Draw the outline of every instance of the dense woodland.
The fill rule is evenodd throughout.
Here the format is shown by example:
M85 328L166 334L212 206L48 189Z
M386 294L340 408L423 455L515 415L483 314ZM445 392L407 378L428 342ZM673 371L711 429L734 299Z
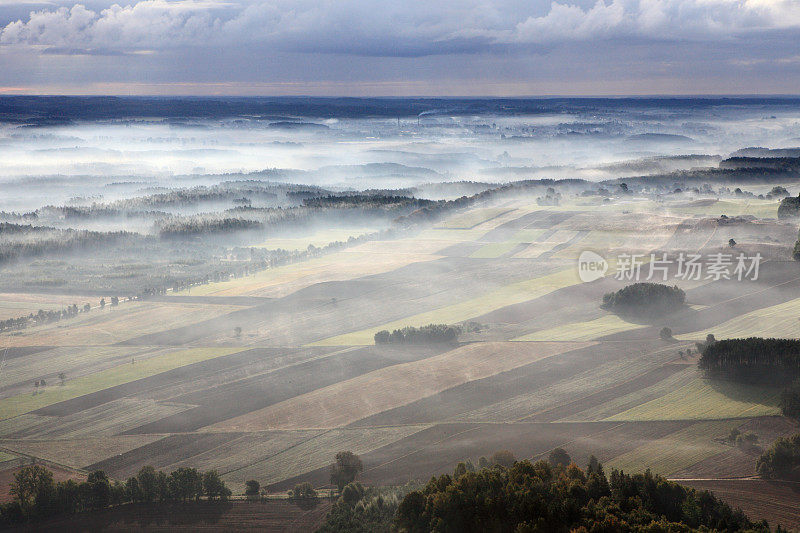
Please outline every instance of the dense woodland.
M677 286L669 286L661 284L644 282L632 284L612 293L606 293L603 297L602 307L612 311L624 314L628 313L643 314L653 316L666 314L680 309L685 304L685 292Z
M765 381L784 384L790 380L800 376L800 340L750 337L741 339L728 339L705 343L702 347L702 353L698 363L699 367L711 375L719 375L742 381Z
M321 531L326 533L363 532L508 532L643 532L740 531L769 532L766 522L753 523L742 513L721 502L708 492L689 489L650 473L631 475L614 470L608 478L601 465L593 458L585 471L570 463L569 456L553 453L548 461L520 461L507 466L497 464L479 469L460 463L453 475L434 476L423 488L409 491L409 487L386 491L356 487L342 495L329 514Z

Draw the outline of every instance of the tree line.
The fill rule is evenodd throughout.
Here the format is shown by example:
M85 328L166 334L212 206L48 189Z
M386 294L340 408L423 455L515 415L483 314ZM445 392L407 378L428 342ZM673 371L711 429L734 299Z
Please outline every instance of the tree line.
M95 471L88 474L86 481L78 482L71 480L54 482L53 473L42 465L35 464L25 466L15 473L10 489L13 500L0 506L0 525L8 526L32 520L61 515L69 515L85 511L94 511L127 503L186 502L203 498L210 500L227 500L231 493L216 470L201 472L193 468L181 467L168 474L149 466L142 467L136 476L129 477L125 482L111 481L103 471Z
M461 333L461 329L459 326L443 324L430 324L425 326L419 327L407 326L401 329L396 329L391 332L384 330L375 333L374 338L375 344L422 344L454 342Z
M764 380L775 383L782 383L800 376L800 339L785 339L750 337L747 338L728 339L705 343L702 347L702 353L698 363L700 368L710 374L716 374L744 381Z
M25 316L0 320L0 332L24 329L30 327L54 322L69 318L73 318L82 313L87 313L91 311L91 304L85 303L82 307L78 307L76 303L61 310L50 310L46 311L41 309L35 314L31 313ZM113 295L110 299L111 306L117 306L119 302L119 298ZM105 307L106 303L104 298L100 300L100 308Z

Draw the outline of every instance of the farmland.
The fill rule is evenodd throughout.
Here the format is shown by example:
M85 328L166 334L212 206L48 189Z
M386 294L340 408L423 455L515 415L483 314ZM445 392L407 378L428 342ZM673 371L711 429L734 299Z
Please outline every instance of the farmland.
M713 208L764 217L730 232L696 207L646 201L615 204L570 197L557 206L540 206L525 196L491 205L477 204L394 238L371 240L305 260L161 294L147 301L125 301L60 321L0 334L0 445L12 465L15 454L47 461L77 476L97 468L122 481L148 463L167 471L184 466L217 470L236 494L250 478L277 493L301 481L327 487L327 469L336 451L350 450L362 457L366 483L392 484L452 471L456 463L508 449L519 458L542 458L559 446L582 464L594 453L609 469L644 470L690 478L696 473L713 472L715 478L754 475L752 464L734 460L736 450L720 441L734 428L754 427L764 443L793 431L794 426L765 423L779 416L776 388L710 380L696 369L696 356L682 353L711 332L719 338L748 335L797 337L800 270L787 260L791 242L766 248L758 281L671 279L686 291L689 305L665 317L620 316L600 308L603 294L623 287L627 281L615 279L616 253L721 251L732 234L742 249L759 250L761 237L792 233L767 215L775 203L726 200ZM465 326L458 342L426 345L374 345L375 332L433 323ZM55 292L5 294L0 313L58 308L73 297ZM347 237L350 228L295 237L263 239L253 247L299 249ZM574 261L583 249L604 252L609 262L608 272L598 280L583 284ZM236 502L231 520L252 521L243 502ZM660 338L664 325L673 329L675 338ZM720 488L737 502L737 488ZM284 512L304 518L296 507Z

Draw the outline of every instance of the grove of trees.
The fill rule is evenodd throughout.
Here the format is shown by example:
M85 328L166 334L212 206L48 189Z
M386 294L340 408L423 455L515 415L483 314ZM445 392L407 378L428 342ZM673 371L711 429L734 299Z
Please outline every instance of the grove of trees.
M711 374L720 374L730 378L745 381L767 381L775 383L784 383L800 375L800 340L751 337L745 338L720 340L704 344L698 364L701 369Z
M629 285L615 292L607 293L603 296L602 307L615 312L623 313L634 313L655 316L675 311L685 304L685 292L677 286L669 286L657 283L643 282Z
M451 342L455 341L461 332L461 328L457 326L444 324L430 324L419 328L410 326L390 332L386 330L381 330L374 335L375 344L422 344Z
M764 451L757 461L756 468L759 475L768 479L786 479L796 481L800 481L800 433L787 438L778 438L771 447Z

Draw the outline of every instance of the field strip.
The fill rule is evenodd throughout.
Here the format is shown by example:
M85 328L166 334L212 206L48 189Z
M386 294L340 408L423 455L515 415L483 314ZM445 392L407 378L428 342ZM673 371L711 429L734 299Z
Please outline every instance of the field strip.
M552 382L548 385L464 412L447 420L449 422L461 421L484 422L498 421L505 422L520 422L531 419L565 403L575 401L582 396L589 396L609 387L634 379L647 371L664 364L664 361L653 356L663 353L670 352L674 349L670 347L657 350L649 353L637 354L631 357L607 362L574 375Z
M652 441L616 457L605 463L607 469L617 469L629 472L643 471L649 468L656 474L667 475L689 467L703 460L718 454L725 449L723 445L713 439L726 436L734 428L741 424L741 420L719 420L699 422L661 438Z
M587 341L615 333L649 327L647 324L637 324L628 322L614 314L607 314L597 319L583 322L576 322L537 331L511 340L517 342L540 341Z
M541 241L537 240L533 242L527 247L514 255L515 258L536 258L554 249L558 246L567 243L571 240L579 235L579 231L567 230L556 230L553 234Z
M73 468L80 469L109 457L121 454L163 438L161 435L137 435L135 436L109 436L105 437L70 440L53 439L49 440L1 440L0 444L3 448L10 449L26 455L44 459Z
M455 304L415 315L367 329L323 339L309 344L307 346L328 346L369 345L374 344L374 334L382 330L400 329L406 326L421 326L433 323L459 323L504 307L540 297L565 287L581 283L576 269L571 268L540 277L508 285L478 297Z
M338 451L347 450L360 455L393 443L430 427L430 425L420 425L371 429L340 428L327 431L272 455L223 474L225 481L242 482L253 478L261 480L263 484L273 484L286 479L330 465L334 454Z
M265 270L239 278L197 286L175 294L189 295L282 297L314 284L332 281L341 281L388 272L414 263L434 260L439 258L436 252L449 246L450 242L438 240L425 240L402 239L394 241L373 241L351 248L308 260Z
M5 335L1 337L8 346L75 346L113 344L143 335L160 332L218 317L236 310L242 309L242 306L209 306L201 304L162 302L125 302L124 306L93 311L70 319L25 329L13 335Z
M675 338L683 340L692 340L703 339L710 333L714 334L718 339L756 336L782 338L795 338L800 337L800 299L795 299L777 305L755 310L733 318L716 326L701 331L680 335Z
M7 360L4 366L0 371L0 378L2 395L14 394L14 388L24 384L26 390L30 390L34 381L41 378L52 379L54 385L59 382L57 374L61 372L66 374L67 379L71 379L113 366L123 361L129 362L132 357L139 358L157 349L150 347L126 347L102 345L76 347L68 346L51 349L36 354Z
M63 386L54 384L37 394L25 393L0 400L0 420L11 418L44 407L164 372L177 368L242 351L248 347L216 347L212 348L195 348L171 352L134 363L122 365L67 381Z
M780 388L742 384L719 380L712 381L696 377L687 384L660 397L604 419L608 421L686 420L721 419L779 415L778 399L780 392Z
M342 426L381 412L408 404L470 381L484 378L575 349L589 347L591 343L472 343L424 360L394 365L378 370L286 400L265 408L209 426L207 430L252 431L268 429L298 429L325 428Z
M514 207L488 207L484 208L471 209L463 213L457 214L436 225L435 229L472 229L479 225L497 218L516 210Z
M630 393L609 400L577 413L568 416L559 420L559 422L599 421L620 413L626 410L665 395L685 385L695 379L698 371L695 367L687 365L687 368L651 385Z
M522 229L506 241L494 243L488 243L477 250L470 255L471 258L497 258L511 251L519 245L525 243L532 243L546 230L542 229ZM559 243L553 243L554 246ZM478 238L477 242L481 242Z

